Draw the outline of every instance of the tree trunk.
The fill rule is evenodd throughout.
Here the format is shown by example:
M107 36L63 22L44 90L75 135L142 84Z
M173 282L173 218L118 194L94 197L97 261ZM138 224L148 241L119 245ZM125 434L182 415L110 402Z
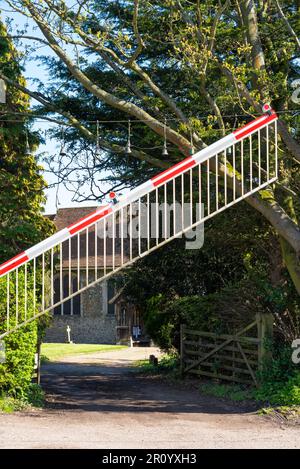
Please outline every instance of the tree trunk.
M298 293L300 296L300 266L299 257L286 240L280 237L280 242L282 253L283 260L286 267L289 273L291 278Z
M278 235L284 238L294 251L296 256L300 254L300 229L298 225L292 220L282 207L277 203L275 199L268 200L264 200L258 195L254 195L247 197L246 202L262 214L270 223L275 229Z
M265 62L264 55L259 35L256 8L254 0L245 0L241 2L241 9L243 17L244 23L246 26L247 37L249 42L251 46L252 65L255 70L260 70L265 69Z

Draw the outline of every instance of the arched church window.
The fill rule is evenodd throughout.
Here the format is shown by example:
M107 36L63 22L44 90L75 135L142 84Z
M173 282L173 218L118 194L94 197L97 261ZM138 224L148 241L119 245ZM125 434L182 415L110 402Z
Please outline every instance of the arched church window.
M81 295L79 294L66 301L61 304L54 309L54 315L81 315ZM63 280L62 284L63 292L62 299L67 298L71 292L71 294L76 292L78 283L76 274L71 274L71 285L69 282L69 275L68 273L63 276ZM54 303L57 303L61 301L61 283L58 277L54 279Z

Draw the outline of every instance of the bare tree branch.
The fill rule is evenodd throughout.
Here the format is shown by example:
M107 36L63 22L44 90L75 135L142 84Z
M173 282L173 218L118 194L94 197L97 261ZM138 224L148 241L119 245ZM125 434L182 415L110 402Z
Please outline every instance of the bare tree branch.
M300 50L300 41L298 37L290 23L283 11L280 4L278 0L274 0L275 3L279 14L282 19L284 22L288 30L294 39L299 50Z
M77 33L83 40L83 45L92 47L93 50L100 54L105 61L110 55L112 58L111 62L106 61L110 66L114 62L122 67L128 68L137 74L140 79L145 83L154 94L158 96L177 117L185 123L189 125L189 120L176 104L174 100L164 92L136 62L135 60L122 60L112 48L105 47L103 43L87 34L70 16L66 15L63 18ZM201 148L205 147L204 142L195 133L195 141L199 146ZM51 9L56 12L57 15L61 15L60 11L48 0L46 2ZM113 39L108 30L102 27L102 29L109 38ZM65 40L70 41L70 39L64 38ZM124 56L123 50L122 52Z
M30 96L42 104L46 108L44 109L60 115L67 119L68 125L75 127L91 142L96 143L96 136L80 122L70 113L59 109L48 101L41 93L37 93L30 90L24 86L10 79L0 72L0 78L4 80L4 81ZM151 165L158 168L166 169L170 165L165 162L151 156L142 151L138 151L132 148L132 156L133 156L141 161L145 161ZM124 151L123 147L119 145L110 143L99 138L99 144L106 150L118 153L123 153ZM56 121L61 126L63 123Z
M134 62L135 62L140 55L145 45L143 40L139 32L138 23L138 13L140 0L134 0L134 5L133 22L133 27L134 33L138 43L138 46L136 50L132 56L127 62L126 65L129 66Z
M223 63L216 57L216 60L222 73L234 84L242 97L245 98L249 105L250 105L254 108L256 112L261 113L262 103L257 102L251 95L247 88L241 81L236 78L231 70ZM299 164L300 162L300 146L298 142L293 138L288 130L286 123L280 119L278 121L278 129L281 137L288 149L296 159Z
M164 124L159 121L138 106L130 102L120 99L108 92L104 90L90 80L71 59L58 43L51 32L48 25L43 20L37 10L31 2L27 0L23 0L23 2L26 6L52 49L67 67L72 75L89 91L99 99L109 105L126 113L146 122L149 127L159 135L164 136L165 128ZM190 142L184 137L169 127L167 125L166 130L167 139L180 148L183 153L188 154L190 149Z

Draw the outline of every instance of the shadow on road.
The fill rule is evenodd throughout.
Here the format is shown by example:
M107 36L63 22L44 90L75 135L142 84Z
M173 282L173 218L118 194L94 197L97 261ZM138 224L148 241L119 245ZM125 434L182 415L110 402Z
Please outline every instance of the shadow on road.
M43 365L42 376L42 385L46 393L47 399L46 405L47 409L99 412L154 412L177 413L240 414L250 413L257 409L251 404L244 404L231 403L222 399L201 395L197 389L188 389L163 382L160 378L151 376L147 377L134 373L127 360L118 360L117 362L98 365L83 363L55 363Z

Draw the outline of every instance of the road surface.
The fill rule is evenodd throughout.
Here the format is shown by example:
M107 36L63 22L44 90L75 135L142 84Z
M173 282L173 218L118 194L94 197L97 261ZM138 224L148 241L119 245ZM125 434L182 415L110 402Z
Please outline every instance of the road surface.
M158 448L300 448L300 426L289 426L256 414L254 410L244 405L231 404L227 401L201 395L197 389L188 389L178 386L170 385L156 378L137 376L132 373L132 365L135 360L147 357L154 351L150 349L135 348L103 353L97 353L80 356L66 357L63 362L44 365L42 381L47 394L47 404L45 408L8 414L0 414L0 448L144 448L149 449Z

